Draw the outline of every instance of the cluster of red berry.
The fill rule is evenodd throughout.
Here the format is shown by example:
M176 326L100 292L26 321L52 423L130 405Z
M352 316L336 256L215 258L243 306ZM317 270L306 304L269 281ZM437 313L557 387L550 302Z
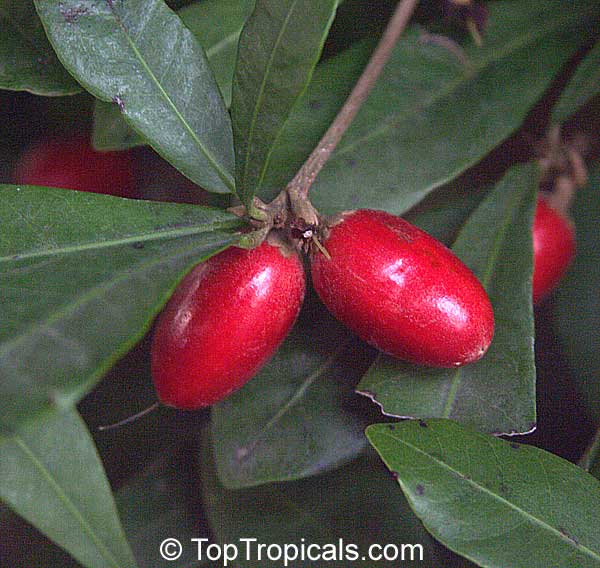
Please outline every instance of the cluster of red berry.
M324 221L321 229L322 249L313 249L309 255L313 287L332 314L368 343L393 356L414 363L438 367L455 367L481 359L492 341L494 326L493 312L487 294L470 270L441 243L406 221L382 211L357 210ZM282 239L275 230L262 244L251 250L231 247L194 268L182 281L157 321L152 346L152 373L160 402L182 409L194 409L214 404L242 386L267 362L288 333L300 311L305 291L305 271L296 246ZM24 154L16 169L14 182L130 196L134 178L131 157L127 152L97 153L84 138L70 141L41 143ZM574 252L574 233L570 221L539 197L533 227L534 262L533 299L535 304L552 290L566 270Z

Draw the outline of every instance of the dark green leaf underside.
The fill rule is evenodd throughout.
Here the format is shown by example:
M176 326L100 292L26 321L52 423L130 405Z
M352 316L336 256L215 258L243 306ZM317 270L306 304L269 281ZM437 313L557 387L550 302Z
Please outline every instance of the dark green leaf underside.
M469 430L449 420L430 420L426 422L411 421L400 424L378 424L367 428L367 436L390 470L394 473L412 508L433 535L451 549L485 567L504 568L546 568L550 565L565 568L592 568L600 565L600 483L581 469L570 463L538 448L515 444Z

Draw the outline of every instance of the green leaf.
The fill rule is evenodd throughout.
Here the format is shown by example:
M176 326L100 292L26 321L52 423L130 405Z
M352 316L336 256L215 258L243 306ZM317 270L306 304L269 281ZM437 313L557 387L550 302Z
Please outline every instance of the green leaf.
M600 92L600 42L597 42L593 48L589 51L583 60L579 64L570 80L552 111L552 121L556 123L561 123L565 121L589 100Z
M425 231L448 246L455 240L461 228L491 190L490 186L478 187L458 180L433 192L415 208L403 215L403 218Z
M414 563L410 561L410 549L406 549L404 566L441 567L450 568L467 564L451 562L446 552L436 545L410 510L400 491L394 491L394 482L372 455L362 457L341 469L304 480L235 491L228 490L219 485L208 444L204 444L201 472L205 511L216 541L220 543L238 543L240 538L257 538L257 543L280 544L293 544L300 547L303 539L304 545L339 546L340 541L357 545L361 555L366 555L370 544L385 545L389 543L422 545L423 561L419 561L419 549L414 549ZM234 566L265 567L265 555L260 562L254 551L249 560L242 556L246 548L240 548L240 557ZM314 561L299 559L289 564L295 566L322 566ZM328 561L327 566L347 567L352 563L338 557L338 562Z
M238 41L244 24L254 9L255 0L204 0L181 9L178 13L184 23L196 37L204 49L209 63L227 106L231 104L231 96L233 77L238 46Z
M531 302L532 248L531 226L535 205L537 175L535 165L513 167L472 215L460 233L453 250L474 272L487 290L494 309L495 321L495 336L488 353L480 361L455 369L437 369L408 364L381 354L358 386L358 392L367 395L380 405L384 413L391 416L427 418L432 417L453 418L487 433L525 433L535 428L535 368L533 346L534 329Z
M236 180L240 197L246 205L250 204L255 193L260 187L273 148L279 143L278 139L293 106L308 84L314 68L318 60L337 6L337 0L257 0L256 8L246 23L240 37L233 83L231 111L235 144L236 164Z
M10 428L27 417L51 406L70 406L84 394L112 364L141 338L183 274L194 265L237 241L238 237L230 232L241 224L235 217L222 211L194 206L128 200L102 195L47 188L0 186L0 312L3 318L0 333L0 430Z
M0 0L0 88L18 91L27 91L37 95L54 96L77 94L81 89L60 63L46 37L31 0Z
M244 23L254 7L254 0L204 0L185 7L178 12L179 17L190 30L204 49L210 67L223 96L225 102L228 107L231 100L231 90L238 40ZM145 144L145 140L127 125L122 116L118 106L112 103L103 102L98 100L95 107L93 143L96 148L103 150L119 150Z
M0 439L0 499L88 568L124 568L137 566L122 529L109 485L92 439L83 421L74 409L64 413L54 412L21 427L10 437Z
M223 193L234 191L233 166L233 146L230 119L201 46L177 16L160 0L35 0L36 7L52 44L62 62L84 87L99 99L118 105L126 121L143 136L156 151L193 181L207 190Z
M212 408L212 436L219 477L224 485L233 489L306 477L337 467L355 457L366 447L364 434L365 420L352 410L353 386L372 360L373 353L327 313L321 304L313 301L306 305L298 323L272 360L243 389Z
M118 151L123 150L147 144L145 139L132 128L129 125L124 119L118 106L113 103L109 103L96 99L94 106L92 142L94 149L101 151Z
M367 436L389 469L393 471L412 508L433 535L451 549L485 567L512 568L546 568L550 566L579 568L600 567L600 483L575 465L538 448L508 442L469 430L451 421L432 420L425 422L410 421L399 424L377 424L367 428Z
M554 294L556 321L556 327L580 394L590 415L600 422L600 338L598 334L600 327L600 297L598 286L600 279L600 192L600 168L597 164L590 173L590 180L588 186L577 191L571 212L576 230L577 250L574 261L567 274Z
M421 200L428 192L454 178L478 161L519 127L530 109L548 87L556 74L590 32L589 22L598 19L600 7L596 1L573 2L566 11L561 0L533 0L529 2L499 0L489 3L490 16L483 47L479 48L469 42L459 50L460 56L437 43L424 32L414 28L401 38L373 91L316 181L311 194L314 205L323 213L330 214L340 210L370 207L402 213ZM362 69L369 47L363 44L319 66L308 89L296 105L273 152L258 196L268 201L291 179L331 122Z

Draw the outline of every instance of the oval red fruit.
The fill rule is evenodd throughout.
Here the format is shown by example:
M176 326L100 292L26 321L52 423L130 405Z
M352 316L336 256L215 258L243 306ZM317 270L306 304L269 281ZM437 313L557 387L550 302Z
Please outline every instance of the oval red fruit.
M537 203L532 232L533 236L534 263L533 280L533 303L537 304L552 291L565 273L575 253L575 237L573 225L570 221L550 206L543 197L539 195Z
M328 259L321 253L316 251L311 260L313 284L322 301L336 317L366 341L381 350L398 358L420 364L438 367L459 366L481 358L491 343L494 326L493 311L485 290L469 269L449 250L431 236L400 218L382 211L360 210L344 214L341 221L332 226L323 244L332 259Z
M70 138L39 141L28 148L21 156L16 166L13 178L15 184L37 185L121 196L125 197L132 196L135 180L132 155L130 151L112 152L98 152L93 149L88 138L81 136Z
M253 250L230 248L199 265L184 278L159 317L155 330L151 351L152 374L158 398L162 403L181 409L191 410L214 404L241 387L267 362L290 330L300 310L305 290L305 278L302 263L295 252L284 254L279 247L265 242Z

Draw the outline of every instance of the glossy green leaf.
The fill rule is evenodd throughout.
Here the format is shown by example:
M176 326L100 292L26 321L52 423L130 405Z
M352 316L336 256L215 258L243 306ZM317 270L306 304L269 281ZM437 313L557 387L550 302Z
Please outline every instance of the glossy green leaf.
M336 10L337 0L257 0L255 9L243 28L240 38L233 83L231 108L236 158L236 179L239 196L248 205L261 184L273 148L279 143L278 139L293 106L308 84L320 54Z
M84 423L75 410L55 412L19 428L14 435L0 440L0 499L88 568L134 568L136 564L122 529L109 485L92 439Z
M84 394L113 362L140 339L180 278L190 267L235 242L238 237L230 232L240 225L236 218L222 211L194 206L127 200L102 195L46 188L0 186L0 311L3 317L0 332L0 430L10 428L27 417L53 405L69 406Z
M316 181L311 194L315 206L323 213L333 213L340 210L371 207L401 214L422 199L428 192L454 178L478 161L520 126L530 109L550 84L555 75L591 31L589 22L600 17L600 5L590 0L573 2L566 11L561 0L536 0L525 2L500 0L489 3L490 16L483 47L479 48L470 42L450 50L422 31L414 28L402 37L375 88ZM294 109L271 157L259 196L268 201L291 179L330 123L362 69L366 47L357 46L349 55L341 54L318 67L311 84Z
M193 35L162 0L44 0L35 0L36 7L51 42L62 62L84 87L99 99L116 104L129 124L140 133L155 150L194 182L208 190L223 193L234 191L233 166L233 145L230 119L201 46Z
M68 95L79 92L81 88L72 78L58 60L46 37L40 21L36 14L32 0L0 0L0 88L18 91L26 91L39 95L51 96Z
M600 483L580 468L554 455L534 447L512 443L472 431L448 420L432 420L425 422L410 421L399 424L377 424L367 428L367 436L389 469L393 471L412 508L433 535L451 549L485 567L510 568L546 568L553 566L564 568L590 568L600 566Z
M298 479L331 469L355 457L365 448L366 442L364 435L365 419L352 410L353 387L372 359L373 353L328 314L321 304L313 301L306 306L298 323L274 357L245 387L213 408L212 415L212 436L219 477L224 485L232 489L271 482Z
M570 80L552 111L552 120L556 123L561 123L565 121L590 99L600 93L600 42L597 42L593 48L589 51L583 60L579 64Z
M210 67L223 96L225 102L228 107L231 100L231 89L239 36L244 23L254 7L254 0L204 0L185 7L178 12L179 17L190 30L204 49ZM144 138L131 129L123 118L117 105L97 100L96 106L93 141L96 148L104 150L119 150L145 144Z
M555 294L556 326L580 393L590 414L600 421L600 337L598 333L600 325L600 168L597 166L591 171L589 185L577 192L571 212L576 228L577 251L572 265Z
M379 404L386 415L419 418L439 417L456 419L482 431L492 433L525 433L535 428L535 370L533 346L534 329L531 302L532 249L531 230L537 185L536 169L532 164L512 168L469 219L459 234L452 250L473 270L487 290L494 309L495 321L495 335L488 353L478 362L454 369L436 369L406 363L381 354L356 389Z
M217 543L238 543L240 538L257 538L257 543L280 544L335 546L355 544L361 555L367 555L369 546L376 544L384 546L389 543L422 545L423 562L418 548L406 548L403 566L420 566L432 568L466 566L466 562L451 560L447 552L436 545L410 510L400 491L395 491L393 480L373 455L365 456L338 470L304 480L235 491L227 490L220 485L212 464L210 450L204 445L201 474L204 497L204 508ZM232 566L265 567L265 557L260 561L254 551L249 559L240 557ZM354 562L330 556L326 566L347 567ZM320 566L321 564L306 558L289 564L295 566ZM415 561L410 562L412 549ZM240 553L245 553L245 548L240 548Z

